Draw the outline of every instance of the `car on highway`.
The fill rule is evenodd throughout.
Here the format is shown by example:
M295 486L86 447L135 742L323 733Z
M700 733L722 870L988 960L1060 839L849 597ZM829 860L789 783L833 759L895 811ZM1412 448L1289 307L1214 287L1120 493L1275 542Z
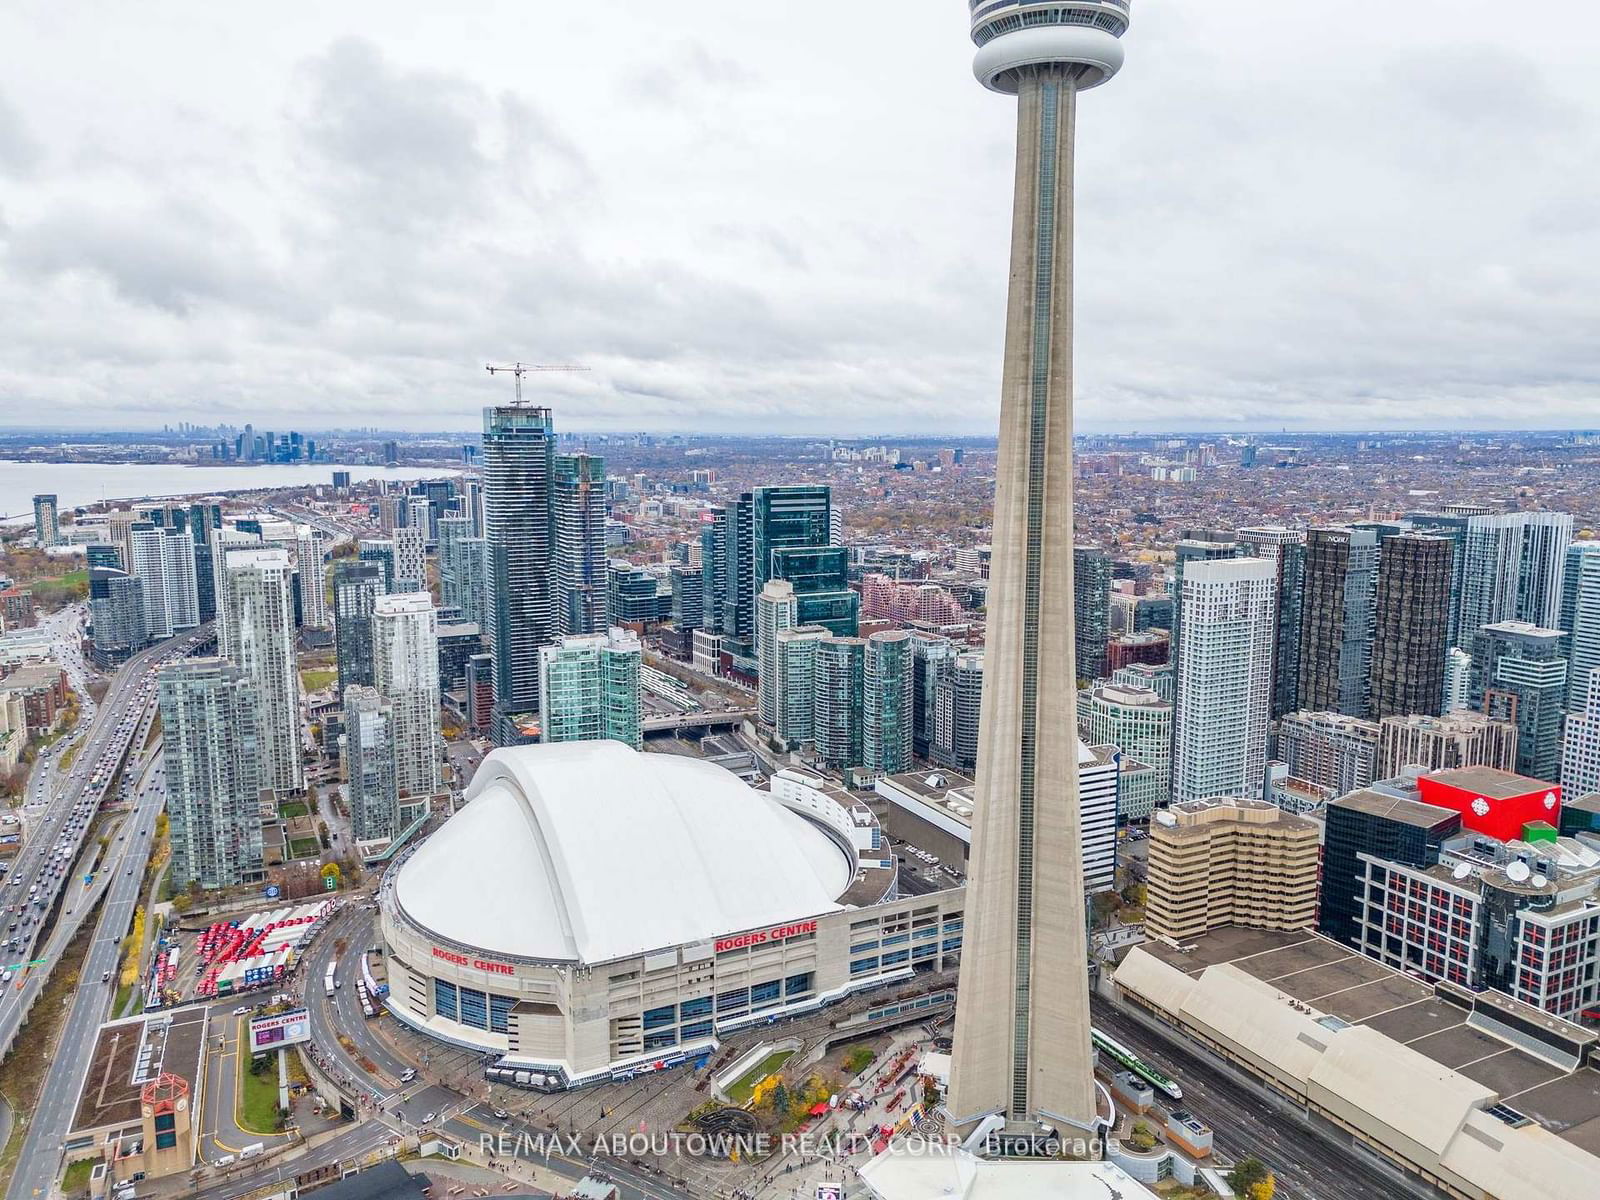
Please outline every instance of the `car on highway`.
M510 1115L508 1111L499 1107L495 1107L491 1110L493 1116L497 1119L504 1120L508 1119Z
M421 1120L420 1124L425 1125L433 1123L437 1118L437 1112L430 1112L425 1114Z
M251 1010L248 1005L242 1005L234 1008L232 1015L235 1016L243 1016L249 1014Z
M417 1073L414 1068L407 1068L400 1076L401 1083L408 1083L415 1080Z
M104 983L109 981L111 974L110 970L105 970L102 975L102 982Z

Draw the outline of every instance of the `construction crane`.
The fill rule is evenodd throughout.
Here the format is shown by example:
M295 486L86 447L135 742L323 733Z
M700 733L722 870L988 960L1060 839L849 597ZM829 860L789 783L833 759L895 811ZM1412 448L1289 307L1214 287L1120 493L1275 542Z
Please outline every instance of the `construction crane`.
M520 406L524 403L522 395L522 381L524 374L543 372L585 372L591 370L587 366L571 365L526 364L516 362L506 365L486 364L486 369L491 375L499 373L512 373L515 381L515 404Z

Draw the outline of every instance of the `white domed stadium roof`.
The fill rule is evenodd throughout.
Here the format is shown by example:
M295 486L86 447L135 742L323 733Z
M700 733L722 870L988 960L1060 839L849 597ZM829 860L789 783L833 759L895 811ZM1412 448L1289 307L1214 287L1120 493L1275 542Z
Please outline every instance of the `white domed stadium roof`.
M823 830L719 766L683 756L639 753L620 743L596 741L504 748L483 759L468 793L470 802L412 854L397 872L394 898L408 920L442 939L490 953L546 961L602 962L831 911L854 877L853 863Z

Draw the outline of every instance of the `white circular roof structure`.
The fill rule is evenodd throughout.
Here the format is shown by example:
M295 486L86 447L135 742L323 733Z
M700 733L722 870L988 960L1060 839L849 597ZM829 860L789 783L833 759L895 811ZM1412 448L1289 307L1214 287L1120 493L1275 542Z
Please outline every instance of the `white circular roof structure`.
M598 963L835 910L856 873L850 857L823 829L714 764L675 755L639 753L620 743L595 741L506 748L491 753L477 770L466 805L399 867L393 884L396 907L407 920L437 939L509 958Z

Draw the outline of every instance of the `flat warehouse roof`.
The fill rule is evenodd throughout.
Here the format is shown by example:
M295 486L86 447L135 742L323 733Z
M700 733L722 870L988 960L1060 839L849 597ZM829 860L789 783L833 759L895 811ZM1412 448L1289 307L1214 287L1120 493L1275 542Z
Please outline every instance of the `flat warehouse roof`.
M165 1072L187 1080L193 1097L201 1067L207 1012L202 1006L130 1018L102 1025L97 1032L96 1041L73 1121L73 1132L138 1122L140 1115L140 1094L143 1086Z
M1600 1154L1600 1072L1589 1066L1570 1072L1467 1024L1470 1010L1440 999L1433 987L1309 931L1285 932L1223 927L1193 938L1188 953L1154 941L1141 943L1142 950L1195 978L1210 966L1226 963L1317 1010L1354 1025L1364 1025L1499 1094L1500 1102L1531 1118L1552 1133L1592 1153ZM1478 998L1480 1012L1501 1007Z

